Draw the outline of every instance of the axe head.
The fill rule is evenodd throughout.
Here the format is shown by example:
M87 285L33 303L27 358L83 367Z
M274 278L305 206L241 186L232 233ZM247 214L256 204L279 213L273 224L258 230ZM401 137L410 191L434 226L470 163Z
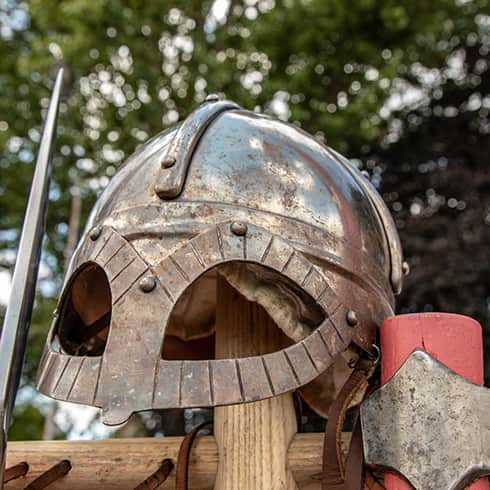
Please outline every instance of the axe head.
M472 383L451 370L424 351L415 350L391 379L361 404L361 418L365 459L369 466L393 470L405 477L417 490L461 490L473 480L490 473L490 390Z

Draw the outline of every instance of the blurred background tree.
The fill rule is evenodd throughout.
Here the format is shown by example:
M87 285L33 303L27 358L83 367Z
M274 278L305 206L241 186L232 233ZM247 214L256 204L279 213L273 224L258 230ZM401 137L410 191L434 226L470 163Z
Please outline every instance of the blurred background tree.
M66 254L70 255L69 232L78 236L77 217L83 225L97 195L130 154L149 137L185 116L211 92L218 92L250 109L267 113L300 126L348 156L362 169L367 169L394 215L412 271L398 304L399 312L436 310L465 313L476 318L485 326L487 351L490 342L490 173L487 160L490 153L490 0L482 0L258 0L101 0L96 2L89 0L2 0L0 10L0 300L5 302L43 117L55 71L62 64L66 72L47 231L38 294L30 336L26 368L11 438L40 437L46 409L31 385L61 281ZM154 419L143 418L135 424L137 433L155 426Z

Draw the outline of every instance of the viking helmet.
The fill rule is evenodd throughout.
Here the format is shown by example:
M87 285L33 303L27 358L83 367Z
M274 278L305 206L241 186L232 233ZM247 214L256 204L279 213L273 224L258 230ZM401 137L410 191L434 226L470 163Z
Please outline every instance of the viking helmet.
M402 259L398 235L386 206L369 181L348 160L294 126L241 109L237 104L212 98L195 110L183 123L154 137L134 153L100 196L70 265L38 373L38 390L54 398L101 407L103 422L112 425L124 422L134 412L151 409L206 407L248 402L306 387L328 370L348 347L370 352L380 323L393 313L394 295L401 289ZM291 340L288 346L276 352L240 359L214 359L212 349L217 275L221 274L244 296L261 304Z

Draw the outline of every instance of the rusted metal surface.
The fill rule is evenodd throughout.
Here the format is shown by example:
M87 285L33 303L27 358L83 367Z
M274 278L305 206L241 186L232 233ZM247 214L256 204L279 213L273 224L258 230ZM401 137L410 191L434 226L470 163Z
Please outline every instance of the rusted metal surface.
M58 480L64 476L70 471L72 467L70 461L66 460L63 460L58 463L42 474L37 478L28 484L25 488L25 490L42 490L47 487L54 482Z
M3 483L7 483L10 481L26 475L29 469L29 465L25 462L22 462L10 467L5 469Z
M157 488L166 481L174 467L174 464L171 459L164 459L161 464L159 468L141 483L134 488L134 490L153 490Z
M367 464L394 470L400 473L418 490L460 490L479 477L490 474L490 391L466 380L422 350L415 350L395 375L361 405L361 415L365 456Z
M216 406L262 399L302 387L325 371L352 341L364 350L370 350L379 323L393 312L392 263L402 258L390 255L390 240L398 240L391 230L385 230L378 207L354 173L315 140L292 126L236 108L233 103L208 101L181 125L152 139L135 154L113 180L94 207L85 235L73 257L38 376L39 390L53 397L102 407L104 423L119 424L136 411L161 408ZM213 322L212 271L230 261L257 265L264 275L274 272L279 283L286 281L289 292L300 306L305 296L325 315L298 342L278 352L245 359L179 361L162 359L162 344L180 299L192 290L193 302L207 307L175 328L199 336L200 328ZM104 352L98 357L69 357L63 341L65 303L69 302L72 284L88 264L94 264L105 272L112 301L110 324ZM155 191L155 183L172 190L171 194ZM191 288L205 276L207 287ZM94 320L86 326L95 331Z
M206 422L199 425L186 435L182 441L177 458L176 467L176 475L175 490L188 490L189 484L189 466L192 447L201 430L213 424L210 422Z

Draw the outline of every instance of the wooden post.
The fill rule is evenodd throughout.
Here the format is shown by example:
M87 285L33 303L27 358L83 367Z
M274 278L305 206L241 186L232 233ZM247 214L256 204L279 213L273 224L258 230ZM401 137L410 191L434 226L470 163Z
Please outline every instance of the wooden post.
M216 408L214 419L215 436L219 451L219 463L214 490L250 490L254 489L289 490L297 487L287 463L288 448L296 432L296 422L292 394L289 393L266 400L245 404ZM282 332L258 304L249 302L227 283L224 278L218 276L216 324L216 358L236 358L257 355L275 351L283 347L284 337Z
M462 315L439 313L425 313L423 314L411 314L394 316L386 320L381 327L381 350L382 354L381 371L381 380L382 384L386 383L401 366L414 349L421 348L450 368L462 376L477 384L483 385L483 350L481 326L475 320ZM409 490L413 487L399 476L388 472L385 476L385 486L387 490ZM471 484L468 488L472 490L489 490L488 478L483 478Z

